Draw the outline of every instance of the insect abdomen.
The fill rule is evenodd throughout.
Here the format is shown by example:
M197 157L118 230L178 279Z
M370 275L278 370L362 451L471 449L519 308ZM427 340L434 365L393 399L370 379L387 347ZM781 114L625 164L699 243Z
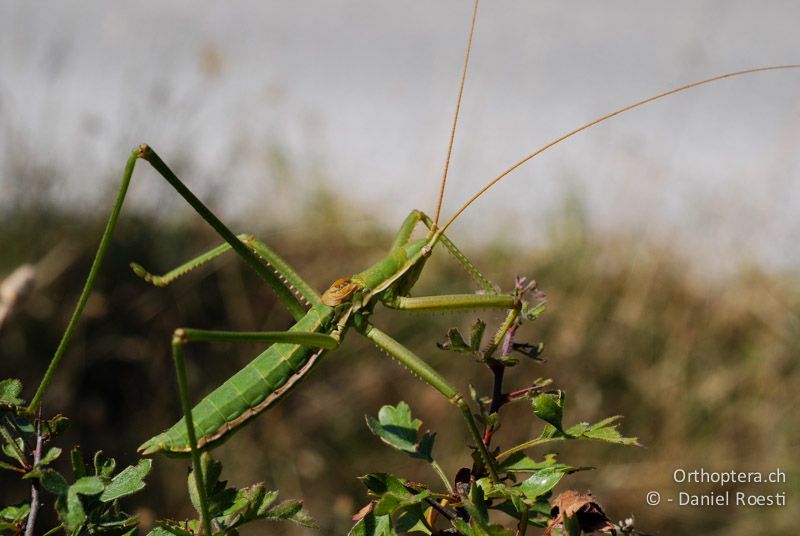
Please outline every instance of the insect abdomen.
M326 350L285 343L275 343L198 403L191 412L197 437L198 447L202 448L225 439L229 432L241 426L274 403L305 375ZM138 450L144 454L150 454L161 451L176 453L188 453L190 449L185 420L181 419L175 425L141 445ZM323 306L313 308L289 330L319 332L326 326L333 313L330 308Z

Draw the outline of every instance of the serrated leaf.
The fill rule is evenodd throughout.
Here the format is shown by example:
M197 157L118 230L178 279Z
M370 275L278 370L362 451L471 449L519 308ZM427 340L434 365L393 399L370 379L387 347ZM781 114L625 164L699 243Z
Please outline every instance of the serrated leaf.
M205 479L205 484L210 516L225 534L237 534L236 529L242 525L257 520L289 521L307 527L316 528L316 524L302 507L302 502L297 500L288 500L274 505L278 495L277 491L267 491L262 482L240 489L226 487L227 482L219 480L223 464L212 459L208 452L201 455L201 470ZM194 476L191 472L188 478L190 498L195 507L199 512L199 494ZM167 530L177 530L177 526L172 522L165 522L160 525ZM195 519L191 523L198 523Z
M130 495L139 491L145 487L144 479L150 471L152 466L152 459L143 459L135 466L129 466L115 476L105 488L100 497L100 502L109 502L125 496Z
M202 453L200 460L200 464L206 491L206 495L209 505L209 513L213 518L223 513L232 504L236 497L236 490L232 488L226 488L227 482L220 482L219 479L222 469L222 464L214 459L207 453ZM200 503L197 485L193 469L187 477L190 499L197 512L200 513Z
M397 406L385 405L380 409L377 420L371 417L366 417L367 424L371 431L389 446L407 453L414 458L423 459L429 462L433 461L432 452L435 435L425 431L421 438L417 436L422 423L419 419L412 419L410 408L406 402L400 401Z
M464 501L463 505L470 514L471 518L485 524L489 522L488 508L485 500L484 489L480 486L475 485L471 487L469 501Z
M448 340L445 344L440 346L440 348L459 353L465 353L472 352L472 348L467 344L459 330L456 328L450 328L447 333Z
M288 500L281 503L274 508L269 510L263 519L289 521L302 526L310 528L317 528L316 523L306 511L302 509L302 501L296 500Z
M20 380L11 378L13 379L6 379L0 380L0 405L15 406L20 406L26 402L18 397L22 390L22 384Z
M521 452L516 452L503 459L498 465L497 469L502 472L518 473L521 472L531 472L553 466L557 464L557 455L552 453L545 456L544 460L540 461L535 461Z
M229 527L233 526L242 519L253 515L257 515L265 513L277 498L278 494L276 491L267 492L264 488L263 484L258 484L237 490L234 498L230 506L218 517L223 518L220 522Z
M562 424L565 396L563 391L558 390L556 393L544 393L534 396L533 405L536 416L550 424L559 431L563 432Z
M316 528L315 522L302 508L302 502L297 500L287 500L273 507L278 495L278 491L267 491L262 483L237 490L225 490L235 492L235 497L227 510L220 516L215 517L215 521L222 527L228 530L234 529L244 524L255 520L262 519L277 521L288 521L311 528Z
M470 344L469 346L472 352L479 352L485 330L486 324L482 320L478 319L471 325L470 336Z
M586 438L610 443L637 446L641 446L638 441L638 438L628 437L623 437L618 429L619 423L621 416L614 416L603 420L589 427L582 435Z

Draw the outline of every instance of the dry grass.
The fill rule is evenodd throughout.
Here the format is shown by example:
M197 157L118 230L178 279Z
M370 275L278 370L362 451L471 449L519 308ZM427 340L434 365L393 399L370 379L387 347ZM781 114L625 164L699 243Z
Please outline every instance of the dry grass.
M788 494L798 491L800 372L797 357L800 305L795 282L752 271L726 281L700 281L687 277L684 263L669 252L641 244L633 250L623 238L595 238L572 219L554 225L554 239L547 248L521 253L509 247L468 253L490 276L507 288L516 272L535 277L548 295L548 311L524 335L546 344L547 365L525 364L512 371L506 386L522 387L538 376L552 377L568 393L567 421L590 420L617 413L625 415L624 432L641 437L645 450L587 444L557 446L566 463L597 466L599 470L568 478L562 486L591 488L615 519L634 513L642 529L661 534L720 534L789 533L794 522L789 509L679 509L674 506L646 507L645 491L677 492L670 475L675 468L758 470L784 469L789 473ZM178 404L168 352L169 335L177 325L249 330L287 327L290 319L253 275L231 259L197 271L166 290L149 288L131 274L126 265L131 259L162 270L218 241L204 229L192 226L156 227L147 219L127 218L121 227L82 326L49 395L46 410L65 412L74 422L66 440L81 444L85 450L102 449L127 464L135 459L135 446L179 417ZM355 476L374 470L395 471L422 481L435 481L423 466L409 462L380 445L367 431L362 415L404 398L426 425L439 432L437 452L448 472L468 463L460 417L440 397L353 334L342 349L329 356L291 396L217 451L233 484L263 479L281 490L283 498L302 497L327 534L344 534L351 515L366 499ZM22 376L29 394L55 346L82 283L99 229L97 222L52 215L30 212L7 217L1 242L4 273L17 263L40 260L38 289L0 335L1 376ZM338 219L328 199L311 219L311 232L290 238L265 230L259 233L319 288L381 256L389 233L355 237L327 224ZM378 314L376 322L430 361L462 390L471 382L486 391L489 377L468 359L436 351L434 344L451 324L468 326L472 315L427 317L390 312ZM131 508L141 508L146 517L188 513L184 490L185 463L159 458L145 497L137 497ZM254 355L257 349L217 345L192 349L190 373L195 392L206 391ZM464 273L443 255L433 261L417 293L448 292L473 288ZM526 408L510 406L497 440L504 446L539 433ZM28 492L2 486L1 500L21 500Z

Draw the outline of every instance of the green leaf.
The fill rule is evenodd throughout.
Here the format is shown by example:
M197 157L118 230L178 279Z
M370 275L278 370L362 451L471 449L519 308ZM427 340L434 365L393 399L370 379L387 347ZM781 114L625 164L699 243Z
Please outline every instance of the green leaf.
M105 487L105 486L101 479L95 476L87 476L79 479L73 484L70 487L70 491L73 491L78 494L85 495L94 495L102 493Z
M18 462L21 466L26 467L28 466L25 454L25 443L22 437L12 438L4 426L0 426L0 430L2 433L3 441L2 450L5 455Z
M439 345L440 349L462 353L472 352L471 346L467 344L460 332L457 328L450 328L447 333L447 341L444 343Z
M75 446L70 452L70 459L74 475L76 479L81 477L86 476L86 468L83 457L81 449L79 446Z
M78 492L75 489L69 488L66 498L66 502L62 499L57 501L57 507L59 514L67 529L73 531L79 528L87 519L86 513L80 500Z
M563 414L563 410L565 398L563 391L559 390L555 393L545 393L535 396L533 400L533 405L536 416L550 424L559 431L563 432L562 424Z
M26 402L18 397L22 390L22 382L18 379L5 379L0 381L0 405L15 406L20 406Z
M221 515L230 507L236 497L236 489L232 488L226 488L227 481L219 481L222 469L222 464L214 459L207 453L202 453L200 460L200 464L206 491L206 495L208 502L209 514L213 517ZM196 511L200 514L200 501L194 471L187 476L190 499Z
M396 513L413 507L424 502L426 498L430 496L430 492L426 489L417 489L408 485L406 481L389 474L381 473L371 473L360 478L372 495L378 499L372 510L377 517L386 515L390 517Z
M267 511L259 518L271 520L275 520L290 521L299 525L311 528L317 528L316 524L312 518L302 509L302 501L296 500L287 500L272 508Z
M470 347L471 351L475 352L479 351L485 330L486 324L482 320L478 319L471 325L470 342Z
M54 461L61 455L62 451L59 447L51 447L47 452L41 459L38 463L36 467L40 467L48 465Z
M513 532L499 525L490 523L489 508L486 498L512 496L519 493L502 484L494 484L487 478L481 478L470 489L469 498L463 497L461 506L471 515L469 523L457 518L451 523L462 534L468 536L513 536Z
M10 529L21 524L27 517L30 510L30 503L23 503L18 505L11 505L0 509L0 528L6 528Z
M347 536L396 536L396 532L392 528L390 516L386 515L377 516L374 512L371 511L354 525Z
M160 525L149 532L147 536L195 536L195 533L185 529L176 522L171 521L160 522Z
M143 459L135 466L129 466L115 476L105 488L100 497L100 501L105 502L109 502L125 496L130 495L139 491L145 487L144 479L150 471L152 466L152 459Z
M222 470L222 464L212 459L207 452L201 456L201 470L204 476L210 516L225 534L237 534L236 529L244 524L257 520L289 521L307 527L316 528L316 524L302 507L302 501L288 500L275 505L278 494L276 491L267 491L263 483L259 483L240 489L226 487L227 482L219 480ZM190 498L196 510L200 511L198 490L193 472L188 477ZM181 527L171 522L161 523L162 528L174 531Z
M641 446L637 438L623 437L618 429L619 423L621 416L612 416L588 427L582 434L584 438L594 440L610 443L637 446Z
M385 405L380 409L377 420L371 417L366 417L367 424L371 431L385 443L394 448L405 452L414 458L424 459L429 462L433 461L432 452L435 435L428 432L424 433L420 439L417 434L422 424L420 420L412 418L409 405L402 400L397 406Z
M10 470L15 472L19 472L19 467L0 460L0 470Z
M464 501L464 506L470 514L471 518L484 524L488 524L489 520L488 508L485 499L484 491L479 485L472 485L470 491L469 501Z
M374 509L376 515L387 515L391 516L400 511L406 509L411 506L419 504L425 501L430 495L429 490L423 490L418 493L413 493L406 489L406 493L399 494L388 492L379 499Z
M67 482L61 474L54 470L49 468L42 468L44 469L29 472L24 478L38 478L43 488L50 493L59 496L66 496L69 486Z
M69 426L69 419L59 414L43 422L42 433L44 441L48 441L64 432Z
M262 519L277 521L290 521L300 525L316 529L315 521L302 509L302 502L297 500L287 500L273 507L278 495L278 491L267 491L262 482L251 486L237 490L231 489L235 494L230 506L219 516L215 517L215 521L222 527L228 530L234 529L244 524L255 520Z
M116 467L116 463L115 459L105 457L102 451L97 451L94 456L93 463L95 475L101 477L110 478Z
M415 508L410 508L402 512L398 517L396 521L396 531L401 534L412 533L421 533L430 535L431 532L422 520L424 517L424 510L420 507Z
M532 472L557 465L557 455L552 453L546 455L544 460L536 462L522 452L516 452L505 458L501 462L497 467L499 471L513 473L528 472Z
M561 467L552 467L543 469L536 472L530 477L516 486L524 495L529 501L534 502L539 497L543 495L555 487L565 474L570 474L581 469L565 466Z
M379 497L387 493L392 493L400 495L408 492L405 481L392 475L384 473L370 473L359 478L368 489L373 496Z
M513 536L513 532L499 525L494 524L488 525L478 522L474 519L470 520L469 524L458 518L451 523L459 532L465 536Z

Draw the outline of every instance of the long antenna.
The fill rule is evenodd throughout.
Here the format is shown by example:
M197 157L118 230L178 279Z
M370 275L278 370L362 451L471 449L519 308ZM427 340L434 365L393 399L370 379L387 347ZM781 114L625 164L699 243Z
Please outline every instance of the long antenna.
M471 51L474 32L476 25L478 6L479 0L475 0L474 3L471 26L469 31L464 63L461 76L453 122L446 157L435 214L432 230L436 230L440 218L441 210L447 178L458 120L465 82Z
M545 151L567 139L597 124L610 119L625 112L668 96L690 89L724 79L761 72L800 68L800 64L785 65L761 67L743 70L720 75L681 86L626 106L587 123L553 140L525 157L501 173L469 199L447 222L440 231L443 232L475 201L483 194L506 176L527 162Z

